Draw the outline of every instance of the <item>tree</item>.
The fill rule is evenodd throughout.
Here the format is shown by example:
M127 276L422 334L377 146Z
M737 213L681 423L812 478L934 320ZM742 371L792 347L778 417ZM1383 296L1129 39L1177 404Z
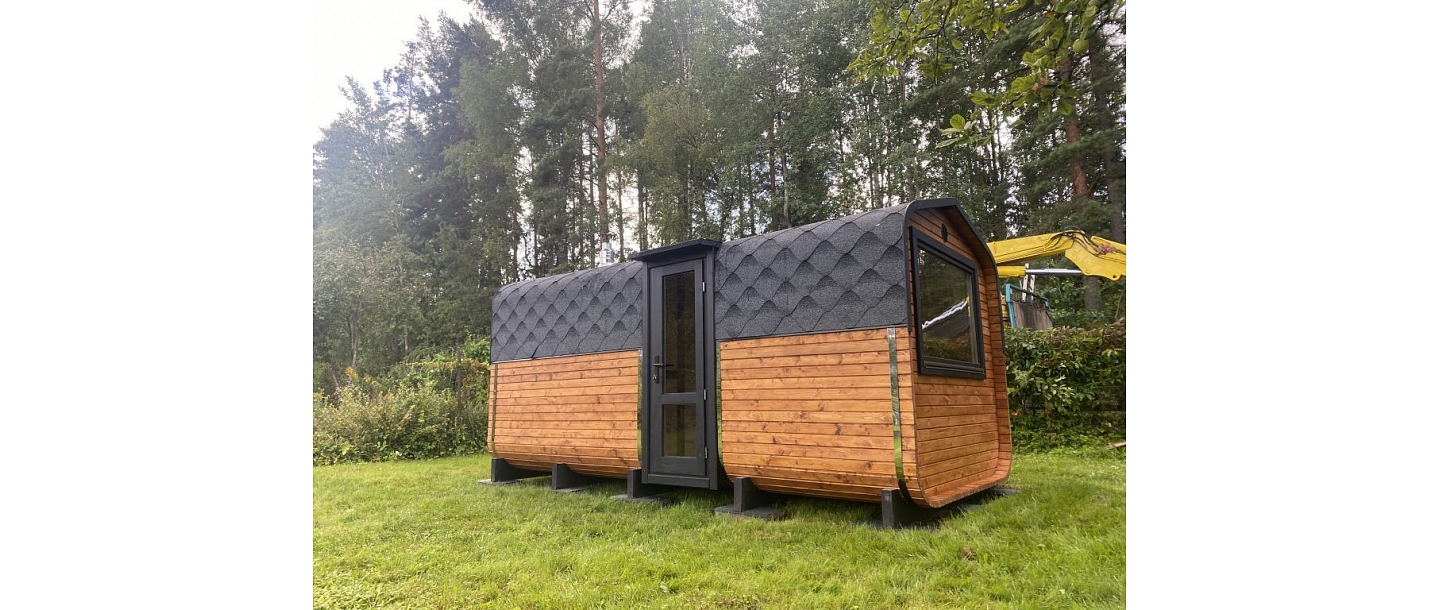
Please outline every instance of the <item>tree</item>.
M1118 241L1124 240L1123 117L1123 44L1124 0L1019 0L1002 6L979 0L910 0L896 7L881 3L873 5L869 43L851 66L863 80L899 75L899 66L913 60L922 76L937 80L964 67L954 61L956 50L966 49L974 34L981 34L1006 59L984 75L971 75L963 111L952 114L947 127L940 128L937 146L997 144L998 136L1014 137L1018 146L1031 152L1020 173L1031 179L1019 186L1020 198L1031 200L1030 224L1052 224L1062 217L1068 225L1094 231L1091 210L1098 205L1108 218L1109 234ZM1056 160L1062 160L1067 181L1063 187L1047 180ZM1099 308L1099 285L1090 281L1086 307ZM1105 187L1105 200L1095 200L1097 160ZM1067 190L1063 205L1047 198ZM1059 132L1059 142L1052 142L1048 134Z
M531 201L532 249L531 270L540 276L595 264L597 253L608 248L610 238L609 183L606 160L608 122L605 111L606 58L616 53L629 22L628 4L621 0L475 0L516 55L526 59L524 77L518 82L527 111L521 130L521 145L532 161L524 194ZM582 102L581 92L588 93L589 104Z
M419 319L417 305L422 290L401 264L404 255L393 241L376 247L345 239L316 250L314 260L313 345L315 360L329 363L330 374L338 382L338 367L348 367L359 372L378 373L408 353L413 332L412 321Z
M490 304L498 287L517 280L595 266L617 236L622 259L627 247L647 249L697 237L725 240L933 196L957 196L986 240L1072 227L1124 241L1125 51L1122 0L1025 1L998 7L970 0L908 0L894 7L835 0L655 0L644 19L633 25L626 0L476 0L481 18L422 20L414 38L378 83L346 83L350 108L323 131L314 155L316 369L334 372L349 366L373 373L418 350L452 349L468 337L488 333ZM1121 300L1123 285L1087 285L1083 298L1088 304ZM1057 291L1055 303L1080 302L1079 289Z

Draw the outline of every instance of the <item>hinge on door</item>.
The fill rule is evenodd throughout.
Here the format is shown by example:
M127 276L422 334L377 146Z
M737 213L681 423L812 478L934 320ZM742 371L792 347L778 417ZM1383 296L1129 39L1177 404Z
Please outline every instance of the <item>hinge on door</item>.
M702 280L702 292L703 294L706 290L706 282Z
M708 400L708 389L704 389L703 391L702 389L702 401Z
M702 459L708 459L708 447L703 447L702 450Z

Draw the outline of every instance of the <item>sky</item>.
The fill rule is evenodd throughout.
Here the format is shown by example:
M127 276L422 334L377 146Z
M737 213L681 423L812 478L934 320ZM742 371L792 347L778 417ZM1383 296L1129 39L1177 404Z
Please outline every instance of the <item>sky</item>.
M462 22L472 11L469 4L463 0L313 0L313 57L312 61L313 139L320 138L319 128L330 124L348 104L338 89L345 84L345 77L350 75L366 85L380 78L383 70L394 65L404 50L404 42L414 39L421 15L432 20L442 12Z

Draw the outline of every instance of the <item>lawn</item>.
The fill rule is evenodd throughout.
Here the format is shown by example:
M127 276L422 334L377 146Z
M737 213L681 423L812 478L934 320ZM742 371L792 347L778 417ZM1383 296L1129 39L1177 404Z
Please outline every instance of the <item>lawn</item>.
M605 483L578 495L549 492L548 477L510 486L477 485L490 474L488 456L316 467L313 471L313 599L315 608L988 608L1123 607L1125 603L1125 460L1123 450L1093 450L1017 455L1009 484L1023 491L991 500L975 510L947 517L932 529L885 531L863 525L878 516L878 504L789 497L776 504L789 514L783 521L768 522L715 515L712 508L731 502L729 492L679 491L667 494L678 501L667 507L612 501L608 496L623 493L623 482Z

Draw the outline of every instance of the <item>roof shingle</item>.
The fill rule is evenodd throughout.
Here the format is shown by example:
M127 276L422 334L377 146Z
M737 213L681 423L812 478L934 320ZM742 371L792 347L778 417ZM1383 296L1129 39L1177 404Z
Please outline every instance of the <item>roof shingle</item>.
M505 361L640 348L642 312L641 306L643 262L632 261L625 263L549 277L526 280L503 287L495 298L492 319L492 361Z
M715 304L717 340L843 330L906 324L908 306L904 236L905 204L723 243L717 252Z
M716 340L722 340L903 325L908 323L908 289L905 238L905 216L912 203L726 242L716 252L714 301ZM557 276L522 281L502 288L495 298L492 322L492 360L503 361L641 348L643 333L643 261L629 262Z

